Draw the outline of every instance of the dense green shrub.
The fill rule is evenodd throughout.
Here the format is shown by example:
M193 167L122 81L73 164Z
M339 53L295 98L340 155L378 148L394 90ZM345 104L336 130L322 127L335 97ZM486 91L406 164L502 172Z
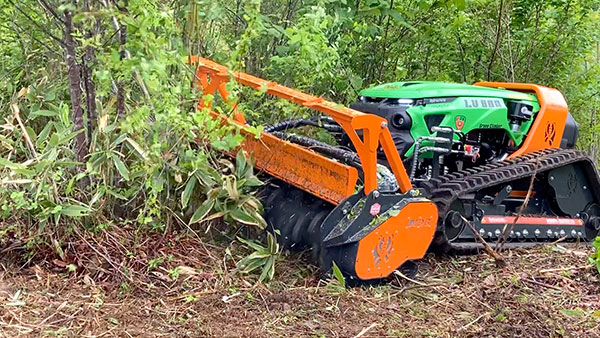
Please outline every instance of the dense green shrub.
M469 0L438 1L380 0L254 0L96 1L0 0L0 15L13 19L0 25L0 243L14 237L25 240L31 249L54 241L67 242L75 229L101 230L128 222L141 232L204 229L214 221L263 227L260 204L254 195L260 182L253 174L251 159L239 153L235 160L220 155L219 151L235 149L243 139L234 126L223 126L210 119L206 110L198 110L193 66L186 63L188 54L198 54L247 72L347 104L354 99L361 88L381 82L411 79L474 82L481 80L536 82L562 89L581 128L580 146L598 160L597 115L600 104L600 9L597 1ZM287 102L267 99L264 94L232 86L228 87L257 132L262 124L294 116L307 116L310 112ZM266 246L254 245L261 253L243 262L245 272L258 265L272 266L277 248L272 241ZM232 109L214 97L215 109L226 114ZM260 279L273 276L269 267ZM76 70L65 60L75 60ZM69 52L69 38L74 39Z
M2 241L11 238L25 239L32 250L41 245L66 242L76 229L100 230L132 222L140 232L206 228L213 220L264 228L261 204L254 195L257 186L263 184L254 175L250 157L240 152L233 163L217 152L235 150L243 139L235 127L221 125L209 118L209 111L197 109L198 92L193 88L194 70L187 62L182 22L166 4L142 0L129 1L125 12L110 3L87 10L79 4L55 9L59 15L64 11L73 11L77 55L83 57L90 46L94 51L94 60L86 65L94 71L89 78L95 89L96 117L89 113L90 108L85 100L85 123L77 127L69 98L71 82L67 80L67 67L61 60L61 48L39 59L28 55L43 52L50 44L59 47L66 43L57 41L65 33L55 28L63 24L47 25L49 31L38 25L52 22L53 18L37 17L38 23L27 21L27 17L36 17L44 8L34 1L16 4L3 2L4 14L19 16L15 23L33 29L29 40L18 31L2 27L3 43L1 52L11 58L3 66L4 76L12 80L3 84L0 142L0 213L2 219ZM126 43L114 38L122 29L114 30L113 21L127 29ZM75 151L81 134L85 142L85 156L80 160ZM125 98L119 103L119 86ZM83 60L78 62L82 69L87 63ZM89 84L81 84L87 94ZM49 60L54 67L43 67ZM87 79L82 71L82 83ZM85 36L91 30L92 36Z

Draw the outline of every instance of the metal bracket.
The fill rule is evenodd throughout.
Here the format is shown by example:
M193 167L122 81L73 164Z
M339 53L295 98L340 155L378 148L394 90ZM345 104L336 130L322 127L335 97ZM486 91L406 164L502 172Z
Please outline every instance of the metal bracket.
M498 193L494 199L493 204L494 205L499 205L509 196L512 191L512 187L509 185L507 185Z

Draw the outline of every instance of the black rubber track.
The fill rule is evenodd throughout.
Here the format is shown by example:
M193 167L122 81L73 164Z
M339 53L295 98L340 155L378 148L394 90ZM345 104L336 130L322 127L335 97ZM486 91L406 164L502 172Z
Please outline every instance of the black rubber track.
M431 247L443 251L476 249L480 247L477 243L472 243L472 248L469 247L470 243L453 243L448 241L443 234L442 223L452 203L460 197L470 193L476 192L482 189L498 185L505 184L566 165L582 162L588 170L587 179L596 187L600 187L597 172L593 163L587 155L581 151L570 149L548 149L535 152L511 159L478 167L472 168L442 176L438 178L418 183L418 187L424 190L427 197L436 203L439 213L439 221L437 230ZM506 247L524 246L523 243L509 242Z

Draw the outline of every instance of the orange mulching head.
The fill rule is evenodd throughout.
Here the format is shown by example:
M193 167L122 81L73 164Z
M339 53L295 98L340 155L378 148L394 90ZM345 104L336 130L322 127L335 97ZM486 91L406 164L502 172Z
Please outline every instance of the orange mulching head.
M266 219L272 229L279 233L280 241L290 247L311 247L314 256L325 271L329 271L334 261L349 279L368 280L384 278L408 260L422 258L431 242L437 225L437 207L421 195L420 191L413 188L384 118L371 114L366 114L302 92L240 72L231 72L225 67L209 60L193 56L190 61L197 66L197 84L204 94L219 94L225 102L230 97L225 84L231 80L314 110L331 118L341 127L351 142L358 157L359 166L352 166L301 145L284 140L273 134L262 132L259 139L245 128L246 120L234 103L233 119L213 112L213 116L225 123L237 124L246 138L241 148L253 155L258 168L281 182L265 201ZM393 176L394 188L382 191L378 168L378 150L382 151ZM198 108L210 108L210 102L201 99ZM356 192L359 178L363 181L363 187Z

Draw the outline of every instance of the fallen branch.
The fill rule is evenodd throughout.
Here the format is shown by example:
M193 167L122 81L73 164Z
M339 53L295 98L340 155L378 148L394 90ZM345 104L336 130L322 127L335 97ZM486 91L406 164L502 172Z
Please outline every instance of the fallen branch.
M490 314L486 312L478 317L474 320L463 326L458 330L461 331L466 329L477 322L485 316L486 316Z
M13 103L12 102L11 107L13 111L13 114L17 121L22 131L23 136L29 149L36 161L38 161L38 156L34 146L20 117L20 111L19 107L17 103Z
M366 333L377 325L377 323L372 323L371 325L365 328L359 333L353 338L358 338L366 334Z
M526 282L541 286L548 288L555 289L553 290L563 291L562 289L556 286L541 282L531 279L523 279L524 282Z
M461 215L462 220L469 226L477 240L482 243L486 252L494 259L497 266L503 268L507 267L507 264L503 256L493 249L482 237L477 231L470 221L468 221L465 217Z
M567 239L567 236L563 236L565 237L558 238L557 240L550 243L552 245L558 244L558 243L562 242Z
M421 286L428 287L429 285L410 278L405 275L399 271L395 269L394 274L403 278L410 282Z
M537 272L541 273L558 272L566 271L581 270L585 270L593 267L595 265L591 264L577 267L573 267L575 266L560 268L542 269Z
M539 163L539 156L536 161L536 164L534 172L531 178L527 193L524 201L520 208L518 213L511 225L510 229L507 229L508 224L505 224L501 235L498 239L496 246L496 252L500 252L502 249L507 238L514 228L519 219L522 215L524 210L528 205L531 195L533 187L539 166L540 162Z

